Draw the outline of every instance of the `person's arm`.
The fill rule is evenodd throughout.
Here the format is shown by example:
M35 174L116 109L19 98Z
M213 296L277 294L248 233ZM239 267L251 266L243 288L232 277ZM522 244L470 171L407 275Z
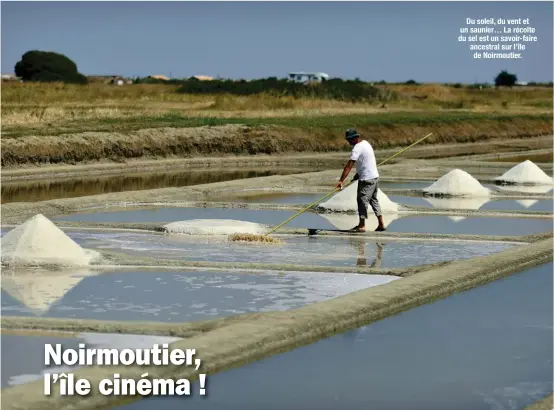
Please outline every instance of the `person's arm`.
M340 189L342 189L342 185L344 181L347 177L351 171L355 163L355 160L350 159L344 168L343 172L339 181L336 187Z

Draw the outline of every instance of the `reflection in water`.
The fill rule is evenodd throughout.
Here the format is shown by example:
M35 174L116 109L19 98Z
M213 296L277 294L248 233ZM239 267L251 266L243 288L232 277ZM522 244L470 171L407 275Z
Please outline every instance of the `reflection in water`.
M367 257L365 252L365 248L366 244L364 241L352 240L352 239L348 242L356 249L357 253L357 259L356 266L367 266L368 264ZM381 268L383 252L384 244L376 242L375 244L377 249L377 254L375 258L368 267L379 269Z
M259 177L318 171L318 167L307 169L276 168L263 170L255 169L227 170L223 169L206 171L189 171L154 173L140 173L129 175L102 176L78 179L59 180L53 181L48 180L28 182L18 181L2 183L1 192L1 203L20 202L33 202L53 199L77 197L117 192L145 190L170 187L179 187Z
M47 312L51 306L59 301L71 290L75 287L86 277L95 275L98 273L85 268L81 269L63 270L48 270L40 268L28 269L3 269L2 274L1 287L5 292L28 308L30 311L39 316Z

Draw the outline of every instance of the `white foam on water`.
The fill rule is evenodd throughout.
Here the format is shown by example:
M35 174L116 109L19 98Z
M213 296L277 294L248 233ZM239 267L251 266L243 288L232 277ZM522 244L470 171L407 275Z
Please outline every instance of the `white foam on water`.
M490 201L489 198L485 197L467 198L468 197L458 198L445 198L429 197L425 197L424 200L431 204L434 208L441 209L468 210L476 210L480 209L483 205Z
M515 183L541 184L552 185L553 183L553 178L549 176L530 160L526 160L506 171L502 176L495 178L496 181Z
M357 211L357 192L358 182L356 182L332 196L331 198L319 205L319 208L336 212L350 212ZM379 189L378 190L377 198L383 214L388 213L397 213L399 209L399 205L388 198L389 197ZM371 212L370 208L367 212Z
M328 213L323 214L318 214L323 218L340 230L348 230L358 225L359 221L358 215L346 214ZM386 227L393 221L400 218L397 214L383 214L383 218L384 226ZM370 215L370 218L366 222L366 228L368 231L372 230L370 224L372 220ZM375 223L377 224L377 220L378 219L374 218Z
M3 269L1 288L11 296L22 303L36 314L40 315L48 311L50 307L63 297L87 276L96 275L94 271L80 268L78 269L52 271L43 269L27 269L14 271Z
M22 224L5 234L1 240L2 264L12 266L39 266L43 265L66 266L87 266L94 260L99 258L100 254L96 251L84 249L47 218L41 214L37 214Z
M480 184L478 180L465 171L458 169L454 169L440 178L434 183L428 187L423 189L423 192L436 195L467 196L489 196L490 190Z
M194 235L231 235L235 233L244 234L265 234L268 230L267 226L261 224L237 220L213 219L198 219L194 220L180 221L170 223L164 226L166 232L171 234Z

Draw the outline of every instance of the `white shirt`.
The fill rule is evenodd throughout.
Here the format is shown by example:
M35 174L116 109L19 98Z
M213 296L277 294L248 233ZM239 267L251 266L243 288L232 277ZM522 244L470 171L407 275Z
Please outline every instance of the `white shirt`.
M374 152L372 146L366 140L362 140L353 147L350 159L356 161L356 171L359 177L359 180L364 181L370 180L379 177Z

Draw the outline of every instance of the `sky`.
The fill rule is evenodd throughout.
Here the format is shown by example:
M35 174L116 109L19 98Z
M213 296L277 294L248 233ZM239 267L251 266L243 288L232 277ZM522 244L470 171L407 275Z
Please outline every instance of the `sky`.
M553 1L461 2L438 1L428 2L167 2L59 2L1 1L1 73L13 73L15 64L27 50L54 51L66 55L76 63L80 72L86 75L121 75L131 77L159 74L181 79L195 75L206 75L237 79L263 78L273 76L281 78L294 71L324 72L333 78L359 78L366 81L404 82L411 79L421 82L491 83L502 69L516 74L520 81L553 81ZM474 59L467 42L459 42L460 28L466 26L466 18L530 19L528 26L535 28L538 41L527 43L522 59Z

